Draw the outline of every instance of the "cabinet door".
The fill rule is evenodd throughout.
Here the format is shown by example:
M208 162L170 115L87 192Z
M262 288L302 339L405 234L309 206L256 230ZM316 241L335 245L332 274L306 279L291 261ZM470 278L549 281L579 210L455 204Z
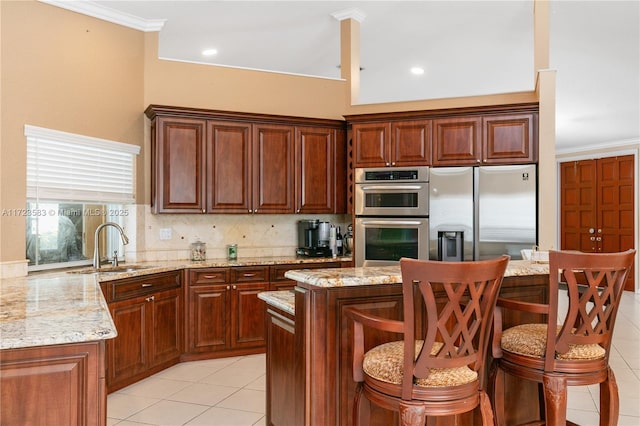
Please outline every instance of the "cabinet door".
M294 159L294 128L291 126L257 124L253 125L253 190L252 213L294 213L294 175L293 171Z
M203 213L205 208L204 140L205 130L205 120L161 117L157 119L156 127L155 144L152 148L153 153L152 166L154 200L152 200L155 213Z
M433 154L432 163L435 166L448 165L474 165L480 162L481 158L481 129L482 121L480 117L457 117L455 118L437 119L433 121Z
M520 114L518 115L506 115L483 117L483 124L484 133L483 142L483 163L488 164L506 164L531 163L537 161L537 146L534 142L538 139L533 136L537 126L534 114Z
M182 336L183 323L182 306L179 289L157 293L152 296L153 320L153 325L149 331L152 336L151 340L152 344L153 356L152 364L156 365L179 358L182 352L183 341Z
M265 345L265 311L266 307L265 302L258 298L258 293L269 290L268 282L256 283L234 284L233 287L235 295L233 314L234 330L233 343L235 348L253 347Z
M251 208L251 183L252 179L251 160L251 124L217 121L207 121L207 212L226 213L247 213Z
M355 124L352 126L353 148L354 168L363 167L381 167L390 166L390 143L391 127L389 123L368 123L366 124Z
M230 285L202 285L189 287L189 352L205 352L228 349L231 345L231 298Z
M2 350L0 368L0 408L0 425L55 425L94 426L106 424L106 392L104 378L104 340L95 342L77 343Z
M413 121L395 122L391 124L391 166L423 166L431 164L431 120L415 120Z
M325 213L329 214L334 213L335 209L336 172L335 168L336 160L336 129L320 128L297 127L295 140L296 146L296 213L311 213L320 214Z
M148 334L149 326L152 316L152 305L146 299L151 296L145 296L110 304L110 312L115 326L118 331L118 336L113 339L107 341L106 347L107 359L107 384L110 390L117 384L145 371L150 362L151 349L149 345L150 341Z

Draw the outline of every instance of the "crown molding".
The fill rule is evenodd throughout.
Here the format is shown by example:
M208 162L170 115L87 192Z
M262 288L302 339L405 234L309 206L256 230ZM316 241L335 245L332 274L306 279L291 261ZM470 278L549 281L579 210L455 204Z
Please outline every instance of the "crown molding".
M157 32L161 30L167 19L146 19L112 9L90 1L49 0L39 0L37 1L72 11L127 27L144 32Z
M577 147L569 147L556 149L556 156L567 156L573 154L578 154L587 152L600 151L604 152L616 149L628 149L635 150L637 153L640 149L640 138L634 138L632 139L628 139L604 142L598 144L594 144Z
M361 10L357 8L353 7L330 13L336 20L341 21L347 19L353 19L361 23L363 22L367 15Z

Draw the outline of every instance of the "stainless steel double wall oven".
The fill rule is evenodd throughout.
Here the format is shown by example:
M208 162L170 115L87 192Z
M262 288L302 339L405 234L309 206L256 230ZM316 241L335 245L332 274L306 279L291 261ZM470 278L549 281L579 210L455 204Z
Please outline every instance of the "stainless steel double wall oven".
M354 201L355 213L355 266L381 266L397 264L401 257L428 259L429 255L429 167L406 167L404 168L363 168L355 169L355 197Z

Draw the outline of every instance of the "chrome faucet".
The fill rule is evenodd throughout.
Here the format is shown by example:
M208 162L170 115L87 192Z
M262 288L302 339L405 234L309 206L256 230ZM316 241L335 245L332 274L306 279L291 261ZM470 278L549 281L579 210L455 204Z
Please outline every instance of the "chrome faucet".
M94 247L93 266L96 270L100 268L99 243L99 237L100 231L104 228L108 226L113 226L119 231L121 239L124 245L128 244L129 240L121 226L116 223L112 222L106 222L101 224L96 228L94 240Z

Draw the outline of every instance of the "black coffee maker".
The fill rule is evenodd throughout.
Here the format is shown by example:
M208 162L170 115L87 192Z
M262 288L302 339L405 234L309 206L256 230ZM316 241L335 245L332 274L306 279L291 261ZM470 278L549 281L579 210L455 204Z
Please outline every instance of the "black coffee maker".
M328 241L321 240L320 229L320 221L316 219L314 220L302 220L298 221L298 242L297 255L304 257L331 257L332 255L330 248L328 245Z

